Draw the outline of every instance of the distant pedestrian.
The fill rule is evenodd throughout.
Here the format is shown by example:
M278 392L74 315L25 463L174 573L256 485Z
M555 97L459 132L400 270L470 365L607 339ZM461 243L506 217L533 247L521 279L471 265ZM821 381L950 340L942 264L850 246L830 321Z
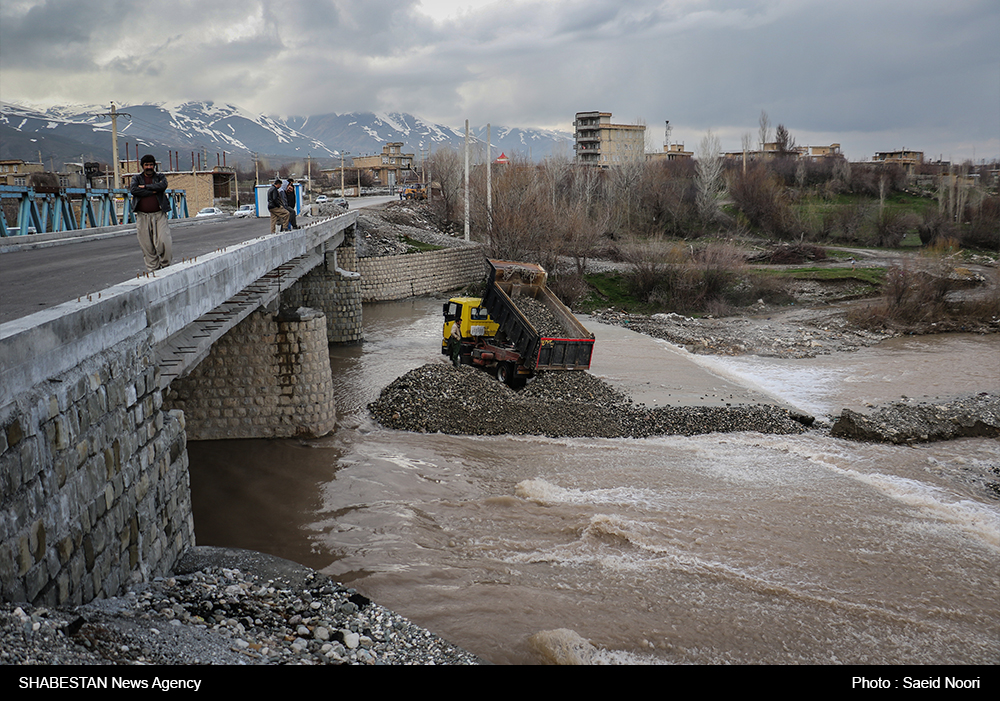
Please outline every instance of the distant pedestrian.
M169 266L171 262L172 250L172 242L168 217L169 201L165 193L167 188L167 178L156 170L156 159L148 154L141 158L142 172L133 176L130 186L130 193L133 198L133 209L136 219L138 241L143 254L146 269L150 272Z
M284 195L279 189L282 184L282 179L277 178L267 192L267 205L270 216L270 229L271 233L275 233L283 231L289 220L288 210L286 208Z
M289 214L289 230L298 229L296 213L296 195L294 183L293 179L288 179L285 184L284 189L284 193L286 204L286 208Z

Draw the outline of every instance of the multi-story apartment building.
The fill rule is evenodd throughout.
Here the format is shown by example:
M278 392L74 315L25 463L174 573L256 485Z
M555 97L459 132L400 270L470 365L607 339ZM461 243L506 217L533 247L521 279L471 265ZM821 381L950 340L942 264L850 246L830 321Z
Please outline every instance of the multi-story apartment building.
M591 111L577 113L574 123L575 129L575 161L579 163L606 167L618 163L643 160L645 150L645 125L623 125L611 123L612 113Z

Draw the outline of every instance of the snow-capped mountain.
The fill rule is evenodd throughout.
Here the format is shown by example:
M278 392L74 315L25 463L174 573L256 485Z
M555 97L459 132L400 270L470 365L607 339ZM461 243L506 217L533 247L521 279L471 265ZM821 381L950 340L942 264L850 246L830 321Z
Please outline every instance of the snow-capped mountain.
M234 105L209 102L188 102L124 106L118 108L119 156L125 158L127 143L132 157L136 150L156 153L166 150L178 152L183 164L191 153L207 152L210 164L218 160L211 155L225 152L227 163L247 162L254 153L268 157L332 159L342 151L352 156L379 153L386 142L404 142L404 151L417 154L444 145L461 148L465 130L424 121L406 113L355 113L283 118L256 114ZM0 112L0 158L17 158L58 162L111 159L111 126L110 106L64 106L40 108L3 102ZM572 136L567 133L493 126L491 142L493 158L504 152L509 156L520 155L537 160L553 154L569 157L572 152ZM486 144L486 127L472 128L472 136L480 141L480 153Z

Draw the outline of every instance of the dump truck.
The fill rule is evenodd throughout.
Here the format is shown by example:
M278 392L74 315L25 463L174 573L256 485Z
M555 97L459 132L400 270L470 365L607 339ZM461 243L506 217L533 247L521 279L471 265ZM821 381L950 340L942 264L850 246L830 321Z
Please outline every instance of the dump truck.
M423 200L427 200L427 191L425 185L420 184L411 185L405 186L402 193L403 198L408 199Z
M594 338L565 305L546 287L547 272L537 264L509 261L489 260L490 272L486 291L483 297L454 297L444 305L442 353L447 355L452 323L458 323L462 335L460 357L462 362L490 371L501 381L514 388L520 387L537 372L551 370L585 370L590 367Z

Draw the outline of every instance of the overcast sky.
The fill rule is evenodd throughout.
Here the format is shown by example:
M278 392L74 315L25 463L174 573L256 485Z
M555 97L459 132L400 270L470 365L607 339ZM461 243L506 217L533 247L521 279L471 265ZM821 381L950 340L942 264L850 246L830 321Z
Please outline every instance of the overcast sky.
M140 3L122 0L1 0L0 7L0 98L34 104L174 102L200 99L234 103L252 111L284 116L363 111L400 111L456 127L471 123L571 130L575 111L610 111L618 123L646 122L655 146L662 146L664 119L672 122L672 138L694 152L708 129L718 135L725 150L738 150L745 132L756 142L760 112L766 110L773 126L784 123L800 146L839 143L850 158L861 161L879 150L922 149L929 159L1000 158L1000 2L994 0L553 0L545 2L463 0L167 0Z

